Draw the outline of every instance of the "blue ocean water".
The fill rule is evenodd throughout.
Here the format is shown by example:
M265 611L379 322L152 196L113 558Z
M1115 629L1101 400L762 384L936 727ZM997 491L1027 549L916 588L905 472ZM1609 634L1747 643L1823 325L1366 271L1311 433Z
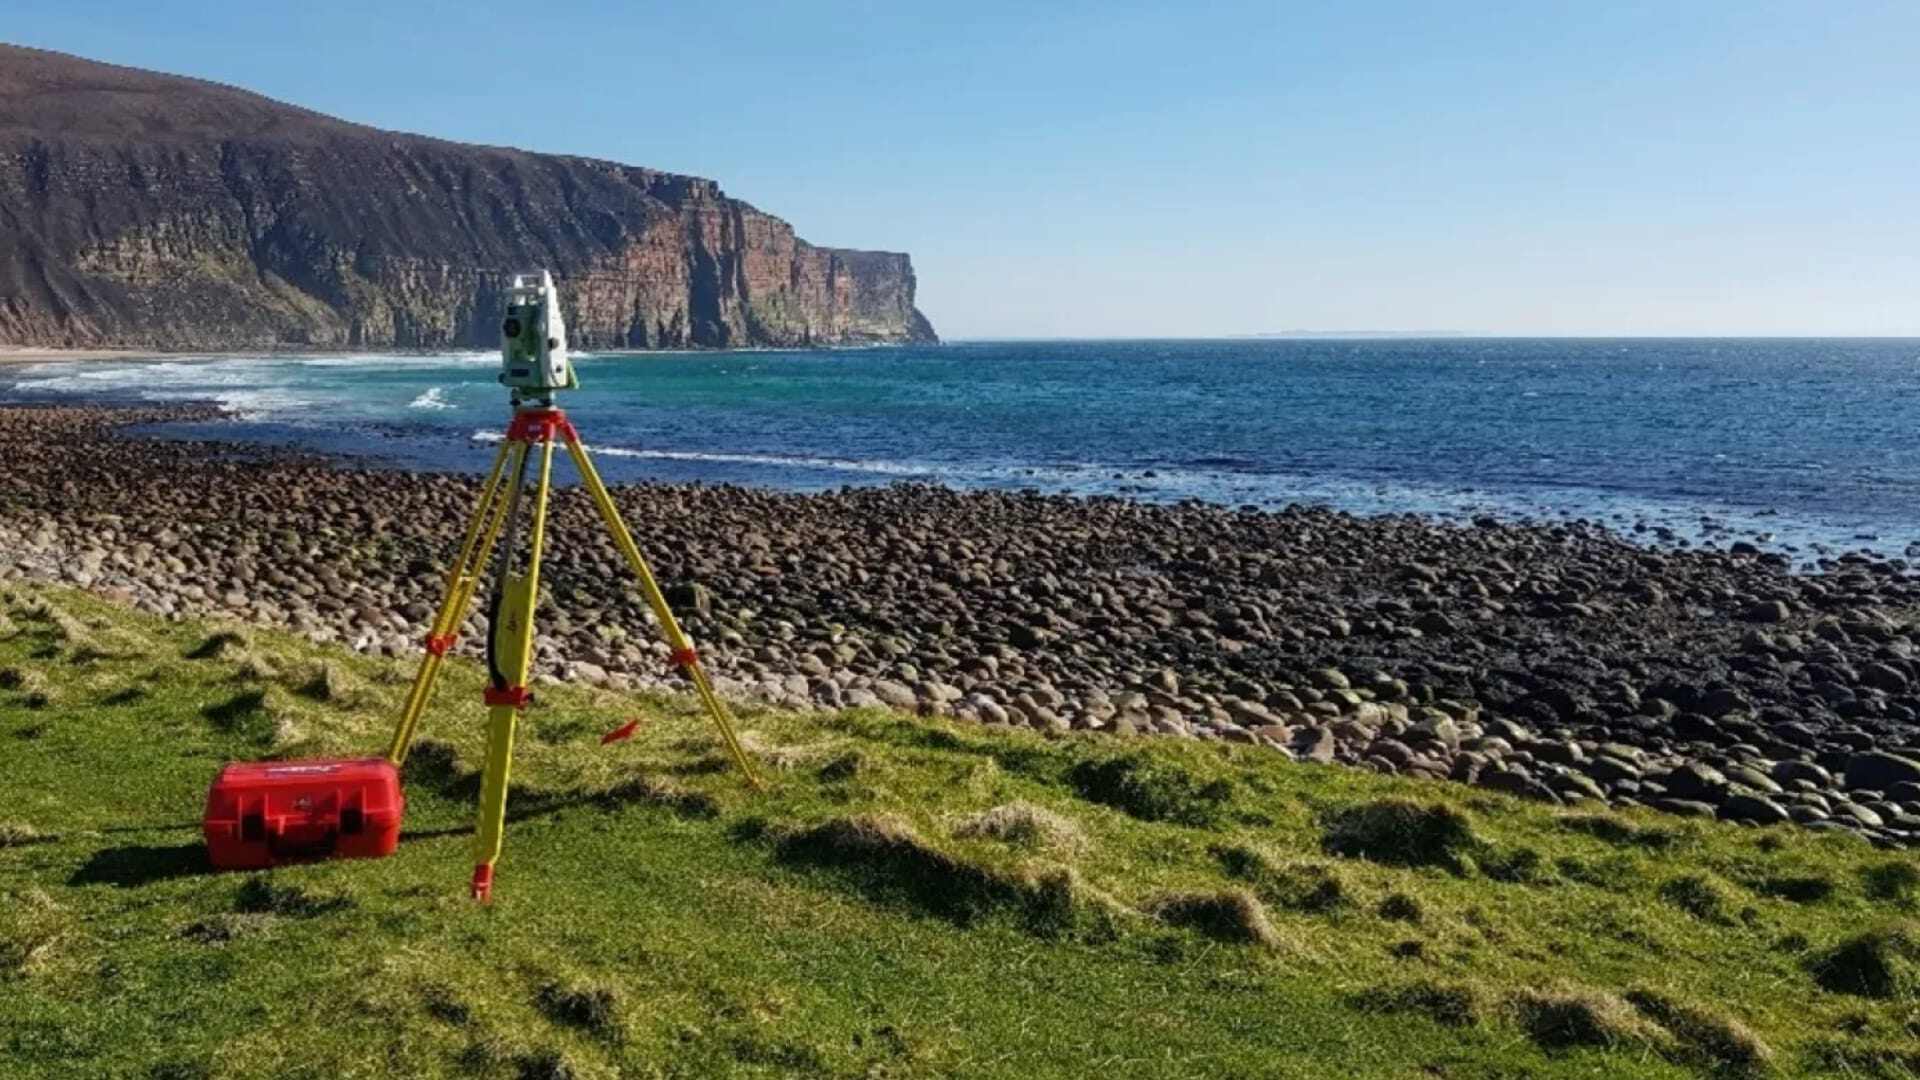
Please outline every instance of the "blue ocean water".
M1594 518L1649 538L1658 527L1695 542L1745 538L1801 553L1864 548L1899 554L1920 541L1920 340L1263 339L972 343L870 350L596 355L577 360L584 386L563 400L612 479L701 480L808 490L903 480L1270 507L1303 500L1366 513L1412 511L1447 517ZM0 394L20 400L218 400L237 418L213 435L304 447L422 469L482 469L508 411L492 353L430 356L229 357L138 362L72 361L0 368ZM204 437L207 427L172 425L167 433Z

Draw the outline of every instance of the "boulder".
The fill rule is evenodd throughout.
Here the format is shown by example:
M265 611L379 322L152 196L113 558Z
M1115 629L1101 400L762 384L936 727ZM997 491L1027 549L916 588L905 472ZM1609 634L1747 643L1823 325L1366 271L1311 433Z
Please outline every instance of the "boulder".
M1920 781L1920 761L1882 751L1868 751L1852 755L1847 762L1844 775L1847 788L1883 791L1897 784Z
M1784 760L1776 763L1770 771L1771 778L1782 784L1797 780L1809 782L1823 788L1832 786L1833 778L1829 771L1818 764L1796 760Z
M1729 796L1719 807L1718 816L1724 820L1741 821L1764 825L1780 824L1790 821L1791 817L1785 808L1762 796L1742 793Z
M1688 762L1657 778L1669 793L1682 800L1698 800L1717 801L1726 788L1728 780L1720 771L1704 763Z

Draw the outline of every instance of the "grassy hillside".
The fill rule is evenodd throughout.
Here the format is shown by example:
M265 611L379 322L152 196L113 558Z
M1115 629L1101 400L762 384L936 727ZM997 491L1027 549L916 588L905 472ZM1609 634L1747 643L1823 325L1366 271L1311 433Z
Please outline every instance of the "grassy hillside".
M83 594L13 587L0 604L0 1074L11 1076L1424 1076L1912 1075L1920 1064L1919 866L1846 837L1538 807L1458 787L1288 764L1245 746L1011 735L871 713L743 716L773 784L765 795L743 789L688 703L548 687L524 728L507 850L491 907L464 899L479 743L478 671L455 666L409 768L408 832L397 857L228 876L205 869L196 823L207 781L226 758L378 751L409 670L262 632L150 621ZM644 720L635 740L602 749L596 737L634 715Z

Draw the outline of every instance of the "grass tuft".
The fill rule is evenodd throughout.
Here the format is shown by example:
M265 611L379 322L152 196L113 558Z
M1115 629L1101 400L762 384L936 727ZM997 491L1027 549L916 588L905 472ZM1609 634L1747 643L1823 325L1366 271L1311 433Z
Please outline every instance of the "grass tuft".
M234 912L245 914L270 914L298 918L312 918L350 908L356 904L350 897L315 895L297 885L275 883L269 873L251 877L242 883L235 896Z
M88 648L92 636L91 629L83 622L59 606L49 601L43 601L33 609L34 617L48 624L51 634L55 640L60 641L77 650Z
M427 1015L441 1022L458 1027L467 1026L472 1020L472 1010L453 987L439 982L428 982L419 988L418 995L421 1007Z
M103 661L120 661L146 658L152 655L154 644L143 636L121 628L111 628L103 632L89 635L77 642L69 656L69 662L83 665Z
M1736 898L1728 886L1705 874L1687 874L1671 878L1659 885L1658 894L1662 900L1695 918L1718 925L1732 925L1734 921L1732 911Z
M1861 871L1862 886L1869 898L1904 908L1912 908L1920 889L1920 868L1908 859L1894 859L1864 867Z
M57 836L44 833L27 822L14 820L0 821L0 849L20 847L36 844L55 842Z
M964 838L990 838L1017 846L1047 850L1070 855L1084 850L1088 844L1087 837L1077 824L1062 815L1028 802L1016 800L975 814L961 821L954 830L954 836Z
M1057 938L1077 935L1090 940L1110 940L1118 935L1120 919L1132 913L1111 897L1087 885L1075 869L1065 866L1022 867L1014 876L1015 894L1019 899L1022 921L1029 931L1047 937Z
M1905 920L1879 926L1843 940L1830 949L1815 956L1808 964L1810 972L1821 987L1831 992L1880 999L1913 1000L1920 996L1920 925Z
M1439 804L1424 805L1405 799L1389 798L1347 808L1332 815L1323 831L1323 848L1332 854L1401 867L1438 867L1457 874L1465 872L1472 854L1484 847L1464 812Z
M1346 908L1352 905L1352 887L1336 868L1320 862L1283 859L1263 846L1244 844L1214 845L1209 849L1227 874L1251 885L1263 900L1277 906L1310 913L1326 913Z
M368 686L356 677L341 663L335 660L326 660L314 666L297 689L298 693L310 699L343 708L356 708L367 704L373 696Z
M296 715L291 703L279 687L256 687L243 689L202 708L201 713L217 732L243 738L263 746L286 740L291 732Z
M1482 1022L1486 1009L1481 993L1473 986L1465 984L1448 984L1423 979L1410 982L1370 988L1353 996L1350 1002L1361 1011L1397 1014L1410 1013L1420 1015L1447 1027L1472 1027Z
M1285 861L1267 846L1251 843L1214 844L1208 848L1208 853L1218 860L1222 868L1228 875L1242 880L1256 883L1272 878L1280 873Z
M1656 851L1671 848L1680 840L1680 834L1674 830L1637 826L1613 814L1570 814L1556 818L1557 824L1563 829L1593 837L1614 845L1638 847Z
M26 708L38 710L48 708L59 701L59 697L45 675L39 670L17 666L0 667L0 690L10 691L19 695L19 704Z
M1820 903L1830 899L1836 891L1836 885L1832 879L1824 875L1784 875L1764 877L1752 884L1754 891L1762 895L1802 904Z
M1110 806L1146 822L1168 822L1197 827L1210 827L1220 819L1234 792L1231 783L1223 778L1204 782L1194 776L1178 762L1139 752L1080 762L1069 772L1069 782L1083 798Z
M276 925L277 917L270 913L245 912L241 913L219 913L194 921L183 927L179 934L182 939L205 945L224 945L236 940L266 934Z
M192 660L208 660L237 656L248 651L251 646L250 635L239 627L223 627L213 631L185 653L185 658Z
M457 750L452 744L436 739L421 739L414 742L408 752L401 770L403 783L410 789L424 789L446 798L463 800L472 798L479 790L480 776L479 771L463 767Z
M1673 1056L1724 1077L1739 1078L1762 1076L1770 1070L1774 1057L1773 1049L1743 1023L1707 1008L1682 1002L1650 989L1638 988L1626 993L1626 1000L1646 1018L1666 1029L1677 1043Z
M1585 1047L1614 1049L1632 1046L1656 1047L1661 1043L1660 1031L1617 994L1587 988L1563 987L1549 990L1524 990L1511 996L1510 1005L1519 1024L1538 1045L1551 1050Z
M1221 891L1167 893L1150 900L1145 909L1149 914L1168 924L1192 929L1220 941L1278 949L1282 940L1269 919L1264 904L1250 891L1243 888L1230 888Z
M609 787L599 794L596 800L609 809L633 803L663 807L683 817L703 819L716 818L720 812L720 803L713 795L688 789L669 780L648 776L638 776L621 781Z
M830 761L821 766L818 773L821 780L832 783L846 782L872 773L875 767L869 755L856 751L848 751L837 755Z
M242 682L270 682L278 680L282 674L278 666L265 656L253 650L248 650L239 656L235 672L235 679Z
M1920 1048L1910 1038L1891 1043L1863 1040L1851 1034L1844 1038L1828 1038L1815 1040L1810 1047L1808 1057L1823 1073L1849 1077L1868 1077L1877 1080L1911 1080L1920 1074Z
M475 1031L453 1058L462 1073L473 1076L489 1077L505 1075L510 1067L515 1066L517 1047L498 1031Z
M1380 918L1391 921L1399 921L1417 924L1424 920L1424 908L1420 901L1415 897L1403 892L1395 892L1382 899L1376 911Z
M965 926L999 913L1012 915L1029 930L1051 936L1084 928L1104 932L1111 920L1108 905L1082 887L1077 876L1056 869L1000 871L947 853L925 840L909 821L895 814L873 813L836 817L807 828L771 831L781 861L835 870L860 892L875 900L901 903Z
M775 771L786 772L818 765L836 752L837 745L827 742L821 742L787 745L767 745L757 738L751 738L752 732L742 732L740 736L743 746L757 760Z
M516 1080L580 1080L584 1073L564 1051L550 1047L543 1047L512 1058Z
M31 888L22 893L12 895L0 894L0 980L29 977L39 973L49 964L57 948L72 934L72 919L68 912L45 892L37 888Z
M101 700L101 704L110 707L118 707L136 704L148 698L151 693L147 688L136 684L125 686L106 695Z
M620 1014L620 997L612 988L596 985L573 985L555 981L543 984L535 994L535 1004L542 1014L555 1023L578 1029L606 1042L619 1043L625 1040L625 1027Z
M1528 847L1501 849L1486 847L1479 853L1478 866L1489 879L1505 883L1535 885L1550 883L1554 879L1554 875L1548 863L1535 849Z

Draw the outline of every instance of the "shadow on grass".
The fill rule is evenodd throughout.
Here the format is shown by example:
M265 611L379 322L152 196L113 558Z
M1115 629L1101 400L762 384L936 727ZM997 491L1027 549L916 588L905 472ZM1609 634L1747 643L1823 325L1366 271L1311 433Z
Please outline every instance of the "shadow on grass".
M150 824L111 826L101 827L90 831L105 834L126 834L150 832L177 832L189 830L199 831L202 826L200 820L185 821Z
M511 824L554 814L571 806L587 805L595 801L590 798L577 798L552 801L530 802L524 798L515 807L515 796L510 791L508 812L504 815L505 823ZM404 843L474 834L476 826L470 822L461 825L422 829L403 829L399 842Z
M216 872L208 861L206 849L202 842L173 845L128 845L98 850L69 877L67 884L75 886L101 884L123 887L137 887L175 878L208 875Z
M509 789L505 821L509 824L550 816L572 808L587 807L612 812L633 804L657 807L684 818L703 820L717 816L718 810L711 797L651 778L640 777L616 785L610 789L560 792L536 788ZM475 826L470 823L456 826L403 830L400 840L406 842L473 834Z
M686 789L664 778L638 775L601 790L555 790L517 785L509 788L505 818L508 824L546 816L574 807L593 807L614 812L630 804L660 807L684 818L709 819L718 815L719 807L710 796ZM481 771L463 766L452 746L436 740L422 740L413 747L403 768L403 782L409 788L470 809L477 803L483 779ZM402 831L401 841L406 842L473 834L474 824Z

